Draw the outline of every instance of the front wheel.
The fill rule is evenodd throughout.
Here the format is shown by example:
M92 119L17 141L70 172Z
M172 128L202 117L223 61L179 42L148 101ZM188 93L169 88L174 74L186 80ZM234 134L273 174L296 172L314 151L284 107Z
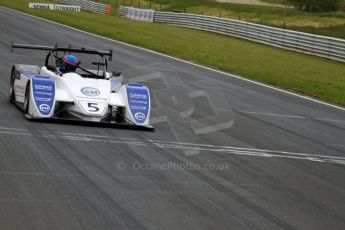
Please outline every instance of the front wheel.
M31 93L30 95L30 83L29 83L26 88L24 102L24 110L25 114L28 114L29 110L30 98Z

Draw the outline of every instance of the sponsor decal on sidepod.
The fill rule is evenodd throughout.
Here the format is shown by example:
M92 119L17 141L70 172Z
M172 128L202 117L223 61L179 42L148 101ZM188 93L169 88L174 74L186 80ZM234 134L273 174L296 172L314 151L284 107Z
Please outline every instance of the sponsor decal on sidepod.
M32 85L34 100L37 107L39 111L42 115L49 115L54 105L55 97L55 83L54 81L50 79L45 77L36 76L32 78Z
M150 105L149 92L146 86L139 84L127 84L126 86L128 103L130 110L131 113L134 118L136 123L141 124L143 124L146 120L149 114Z

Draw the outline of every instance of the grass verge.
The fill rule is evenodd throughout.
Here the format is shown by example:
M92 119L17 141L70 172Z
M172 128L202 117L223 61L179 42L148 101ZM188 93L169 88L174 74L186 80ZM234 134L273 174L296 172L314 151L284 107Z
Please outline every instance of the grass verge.
M54 11L47 11L28 9L28 0L0 0L0 5L9 7L83 30L157 51L216 68L244 76L248 78L263 82L339 104L345 105L345 65L335 61L331 61L307 55L258 44L251 42L229 37L195 30L159 24L139 22L111 16L109 17L86 12L76 13L70 13Z

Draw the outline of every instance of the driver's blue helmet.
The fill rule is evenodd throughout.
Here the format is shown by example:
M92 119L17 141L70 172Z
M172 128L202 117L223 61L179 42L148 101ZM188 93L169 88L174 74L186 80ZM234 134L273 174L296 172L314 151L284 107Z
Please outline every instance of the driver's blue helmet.
M76 69L78 64L78 60L75 56L71 55L65 55L61 64L60 71L63 72L74 72Z

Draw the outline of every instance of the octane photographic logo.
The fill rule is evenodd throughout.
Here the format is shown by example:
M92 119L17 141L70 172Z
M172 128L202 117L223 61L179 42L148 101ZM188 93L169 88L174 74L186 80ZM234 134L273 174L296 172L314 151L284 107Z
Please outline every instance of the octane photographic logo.
M90 87L85 87L83 88L79 91L82 91L80 92L87 96L96 96L100 95L100 91L98 89Z
M43 111L41 112L46 113L50 111L50 106L46 104L41 104L39 107L40 111Z

